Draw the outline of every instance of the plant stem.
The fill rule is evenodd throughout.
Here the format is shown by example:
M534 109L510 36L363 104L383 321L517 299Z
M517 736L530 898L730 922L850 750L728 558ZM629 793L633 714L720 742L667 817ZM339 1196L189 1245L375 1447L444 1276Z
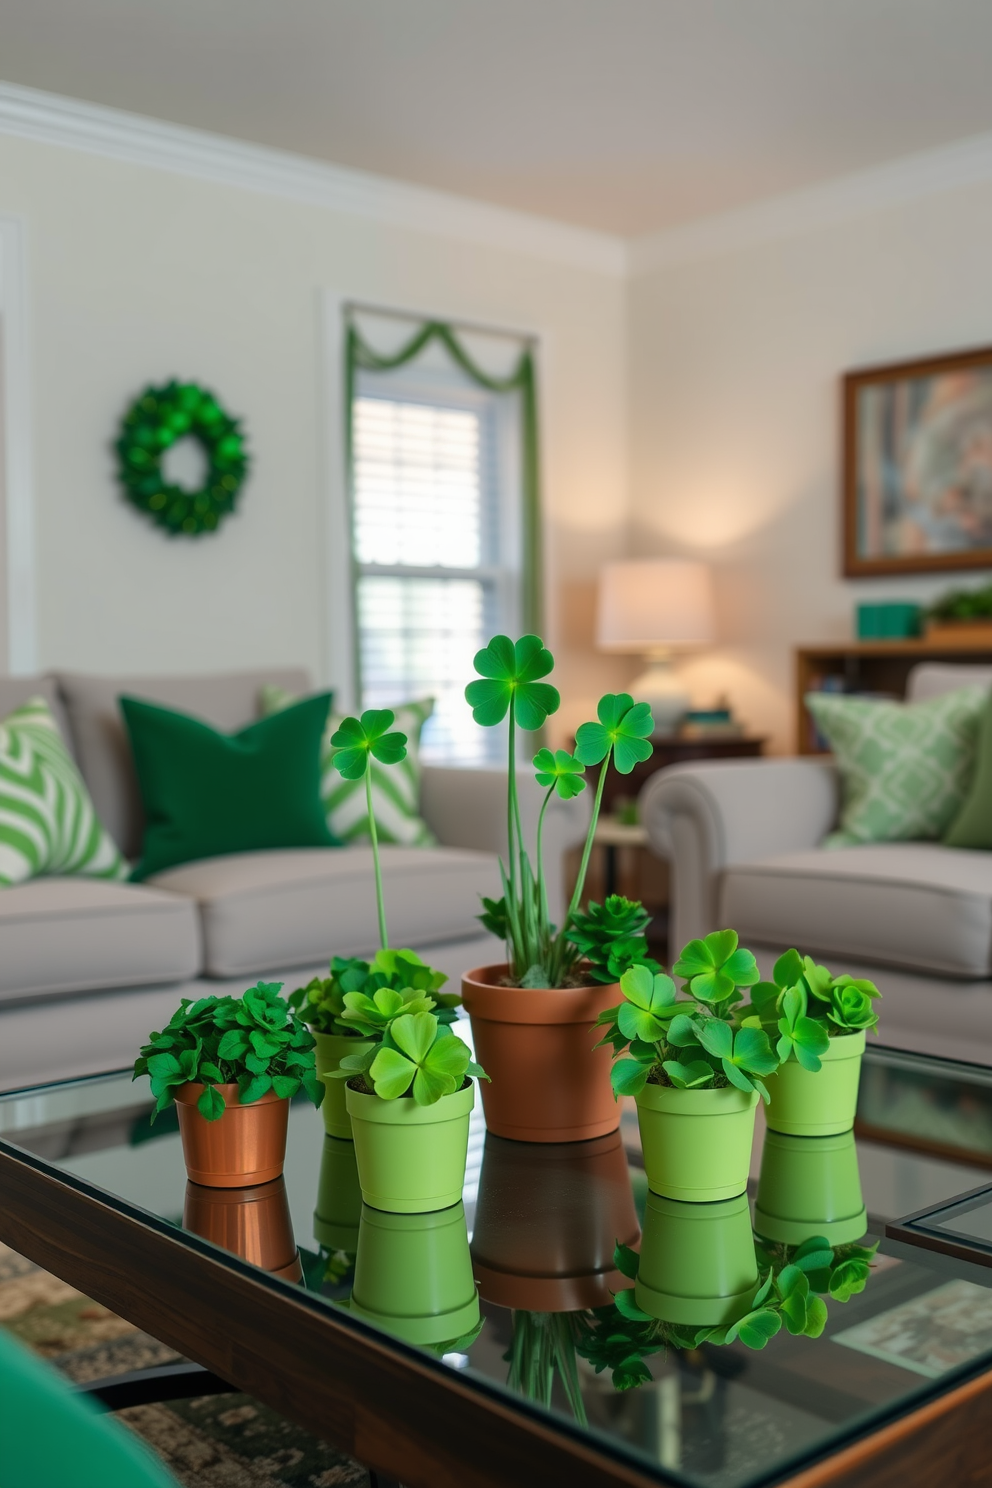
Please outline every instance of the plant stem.
M612 745L602 763L592 814L576 884L561 932L563 937L575 912L580 905L599 816L606 778L612 754Z
M365 778L367 807L374 867L380 940L382 950L388 949L388 938L385 914L384 898L380 863L377 831L372 801L371 782L371 755L366 762Z
M536 835L536 855L537 877L540 895L540 920L539 931L543 952L550 935L550 920L543 866L542 834L545 815L555 789L554 782L547 792L539 813Z
M515 757L515 715L514 700L511 696L509 715L508 750L508 796L507 800L508 856L510 896L516 903L517 861L517 846L514 840L514 825L517 814L516 806Z

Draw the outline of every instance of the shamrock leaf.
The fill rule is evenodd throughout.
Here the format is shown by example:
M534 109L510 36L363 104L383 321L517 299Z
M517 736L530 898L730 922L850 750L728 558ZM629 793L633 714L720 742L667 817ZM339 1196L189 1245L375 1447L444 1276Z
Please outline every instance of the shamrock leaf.
M557 794L561 799L568 800L580 794L585 788L584 767L575 757L564 750L553 751L543 747L533 759L537 783L544 788L554 787Z
M770 1309L763 1308L749 1313L728 1329L726 1335L726 1342L730 1343L739 1338L742 1344L754 1350L759 1350L765 1347L770 1338L774 1337L781 1329L781 1318L778 1313Z
M786 991L781 999L782 1013L778 1026L780 1035L777 1046L779 1061L784 1064L792 1055L803 1068L815 1074L821 1067L821 1056L825 1053L829 1043L828 1034L822 1023L807 1015L807 997L803 983L799 982Z
M624 973L619 984L626 1000L619 1008L617 1021L620 1029L627 1039L639 1039L647 1043L654 1043L663 1037L675 1011L676 987L671 978L661 974L653 976L645 966L634 966Z
M406 736L398 732L389 732L396 716L390 709L378 710L366 710L359 718L345 717L331 738L333 765L346 780L359 780L365 775L370 756L385 764L397 763L406 757Z
M618 1240L615 1245L614 1256L614 1265L628 1280L636 1280L639 1263L639 1257L638 1253Z
M397 1018L403 1015L430 1011L435 1006L434 999L411 988L400 990L388 987L381 987L376 989L371 997L362 992L346 993L343 999L345 1009L340 1020L347 1026L356 1029L361 1033L381 1037Z
M400 1015L390 1026L390 1037L395 1047L381 1046L376 1054L369 1071L376 1094L387 1101L411 1093L417 1105L429 1105L460 1088L472 1062L469 1048L427 1011Z
M603 695L597 707L598 723L588 722L580 725L576 734L575 757L587 766L599 764L613 750L613 763L620 774L629 774L639 762L649 759L653 751L648 740L654 729L654 723L648 703L635 703L628 693Z
M533 731L542 727L548 716L560 706L560 695L554 687L538 680L553 671L554 659L539 637L527 634L514 644L507 636L497 635L474 657L474 666L481 679L468 684L465 691L466 700L472 708L475 721L483 727L499 725L512 707L514 720L525 730Z
M712 1003L726 1001L732 998L739 987L751 987L760 981L760 974L752 952L738 946L738 935L732 930L712 932L704 938L691 941L684 949L672 969L675 975L686 978L692 995L701 1001Z
M615 1096L636 1096L645 1087L650 1069L649 1064L633 1058L621 1058L614 1063L611 1070L611 1083Z
M674 1087L686 1089L700 1087L712 1080L714 1072L712 1066L701 1060L692 1061L687 1063L681 1061L667 1060L663 1062L663 1068Z

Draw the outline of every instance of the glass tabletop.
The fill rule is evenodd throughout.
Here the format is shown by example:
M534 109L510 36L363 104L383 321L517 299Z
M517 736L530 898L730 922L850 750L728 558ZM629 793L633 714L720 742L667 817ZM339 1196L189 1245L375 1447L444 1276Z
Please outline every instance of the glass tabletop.
M151 1124L148 1086L123 1072L0 1096L0 1140L244 1259L461 1371L521 1396L596 1435L614 1450L697 1488L752 1488L981 1368L992 1368L992 1270L881 1240L885 1223L977 1188L992 1144L992 1070L874 1048L865 1058L857 1138L799 1139L766 1135L759 1112L748 1201L683 1205L649 1196L641 1161L635 1109L625 1103L619 1132L578 1144L527 1144L489 1135L475 1105L462 1203L434 1214L394 1215L363 1207L351 1144L325 1135L319 1113L303 1102L292 1105L284 1178L253 1189L209 1189L188 1183L173 1111ZM715 1321L714 1298L770 1270L778 1277L813 1236L823 1236L832 1254L804 1273L823 1294L827 1314L821 1337L795 1336L784 1326L758 1350L740 1341L694 1343L693 1330ZM638 1290L614 1263L616 1242L640 1252ZM985 1236L987 1213L972 1205L971 1226ZM863 1251L881 1239L864 1281Z

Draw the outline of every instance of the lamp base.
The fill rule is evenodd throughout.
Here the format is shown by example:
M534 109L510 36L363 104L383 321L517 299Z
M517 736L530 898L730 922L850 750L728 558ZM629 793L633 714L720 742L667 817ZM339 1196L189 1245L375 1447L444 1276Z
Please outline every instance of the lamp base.
M655 724L654 737L667 737L675 733L682 719L690 708L691 698L685 686L673 668L668 656L651 656L645 671L629 685L629 690L635 701L649 703Z

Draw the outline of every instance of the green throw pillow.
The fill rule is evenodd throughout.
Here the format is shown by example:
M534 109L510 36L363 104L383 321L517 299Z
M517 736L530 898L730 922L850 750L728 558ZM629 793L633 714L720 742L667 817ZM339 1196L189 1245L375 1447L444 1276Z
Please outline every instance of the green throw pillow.
M990 694L980 719L976 752L976 764L970 789L964 802L943 839L945 844L954 847L992 850L992 692Z
M46 702L34 696L0 721L0 886L9 886L42 875L77 875L117 879L127 878L127 864L97 817L86 786L63 741Z
M407 846L434 846L437 840L419 814L420 778L419 746L421 730L433 711L433 698L395 705L396 729L407 736L407 757L400 764L386 767L372 760L372 798L378 836L382 842ZM333 758L336 752L329 741L345 715L332 712L328 719L322 746L321 762L322 770L321 793L329 829L345 843L369 838L369 831L364 779L346 780L334 769ZM262 711L270 715L296 702L295 695L270 684L261 689Z
M131 743L146 819L142 857L130 876L139 881L183 863L230 853L280 848L341 846L328 828L320 797L320 746L331 697L326 692L228 735L191 716L124 695L119 701Z
M842 783L841 829L826 838L824 846L843 846L871 842L940 838L960 808L972 779L979 722L988 696L988 688L974 684L916 704L808 692L804 701L835 756Z

